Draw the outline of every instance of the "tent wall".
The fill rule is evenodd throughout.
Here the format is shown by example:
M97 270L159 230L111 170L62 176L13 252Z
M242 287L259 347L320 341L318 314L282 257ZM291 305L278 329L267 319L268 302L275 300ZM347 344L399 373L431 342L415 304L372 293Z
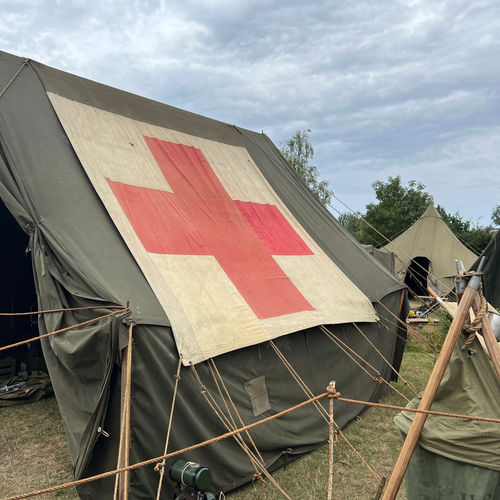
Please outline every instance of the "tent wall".
M132 432L131 463L162 454L167 427L176 362L175 347L167 328L139 326L134 329L132 409ZM268 343L236 351L216 358L216 364L245 423L251 423L303 401L306 397ZM343 396L372 400L378 399L387 387L374 381L363 372L319 330L315 328L276 339L276 344L315 394L323 392L329 380L335 380ZM328 439L328 426L312 405L253 430L251 433L268 466L282 466L284 462L283 453L291 447L293 457L311 451ZM200 393L200 388L189 368L182 368L169 450L176 450L225 432L224 426L214 415ZM254 470L244 452L230 439L178 458L200 462L212 470L214 487L226 490L239 486L251 480ZM109 440L100 439L94 452L98 460L93 460L86 474L92 474L115 466L119 412L118 384L120 379L117 375L115 396L104 425L107 431L115 430L112 447ZM330 326L331 331L377 368L386 379L390 377L391 370L353 326ZM246 381L265 375L271 409L255 418L249 397L243 386ZM154 498L159 475L150 467L145 467L131 473L131 483L135 499ZM390 358L396 349L394 336L376 325L362 324L361 329ZM359 413L360 407L339 402L335 406L336 421L342 427ZM94 498L97 492L112 493L113 480L104 480L79 489L84 499ZM203 363L196 366L203 382L223 408L207 364ZM399 306L400 294L396 292L384 298L383 304L393 310ZM379 307L377 311L382 317L392 320L383 308Z
M486 297L490 304L497 308L500 308L500 230L496 230L489 243L481 255L472 266L471 269L476 270L480 261L482 256L486 257L483 271L484 275L484 292Z
M393 252L389 252L385 250L378 248L373 245L367 244L361 244L362 248L370 254L392 274L395 274L395 256Z
M63 419L77 478L115 467L119 435L120 353L125 344L128 321L134 321L131 456L132 463L162 453L178 354L166 316L91 185L47 98L46 89L91 105L230 144L245 145L266 178L298 220L341 269L375 304L380 300L396 314L407 305L401 302L402 285L362 250L300 182L267 137L84 80L33 62L26 65L0 99L0 197L28 236L40 309L96 305L104 307L100 311L70 312L46 315L39 319L40 333L71 325L107 312L103 305L131 303L130 317L116 317L44 340L42 346ZM280 338L276 343L314 392L323 392L328 381L335 378L343 395L376 400L384 387L360 372L356 365L315 327ZM265 376L273 413L303 400L304 396L269 346L265 343L221 356L215 360L246 423L255 420L243 383L259 376ZM290 446L296 455L313 449L327 438L327 427L311 407L255 431L254 435L268 465L279 464L281 452ZM210 438L225 431L206 406L188 367L184 369L177 404L170 450ZM216 487L228 490L252 479L253 468L232 441L226 441L188 456L212 468ZM375 323L360 325L385 356L398 367L402 356L404 331ZM332 327L334 332L378 368L386 379L395 375L351 324ZM149 467L131 473L131 498L151 498L157 483L157 474ZM4 86L21 66L23 59L0 52L0 89ZM84 499L107 497L112 480L83 486L79 492ZM339 404L335 415L342 426L362 409ZM206 364L200 364L198 369L209 389L213 387ZM105 439L96 430L103 427L111 436ZM376 306L379 316L388 317L384 309Z

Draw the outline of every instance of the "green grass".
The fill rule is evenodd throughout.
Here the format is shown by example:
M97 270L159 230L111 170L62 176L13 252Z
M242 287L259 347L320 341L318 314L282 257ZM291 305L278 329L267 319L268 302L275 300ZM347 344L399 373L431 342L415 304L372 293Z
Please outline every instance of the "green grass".
M72 480L72 468L61 421L55 398L51 398L30 404L0 409L0 498L66 482ZM401 447L401 435L392 422L397 411L370 407L344 429L346 436L380 476L389 477ZM328 475L328 445L323 445L315 451L292 462L284 469L276 471L273 475L290 497L301 500L326 498ZM336 445L334 464L334 499L363 499L373 498L377 490L377 484L366 468L347 445L343 445L340 436ZM424 388L433 365L433 359L421 353L416 348L405 352L401 374L420 391ZM232 500L271 500L284 498L271 484L263 486L260 481L227 495ZM72 489L36 498L53 499L78 499L76 492ZM404 400L390 389L381 402L404 406ZM411 398L412 394L400 380L393 386ZM398 499L406 499L403 486Z
M42 400L25 405L0 408L0 498L52 486L66 482L72 479L72 468L65 435L55 397ZM49 495L43 495L35 498L44 499L78 499L75 489L68 489Z

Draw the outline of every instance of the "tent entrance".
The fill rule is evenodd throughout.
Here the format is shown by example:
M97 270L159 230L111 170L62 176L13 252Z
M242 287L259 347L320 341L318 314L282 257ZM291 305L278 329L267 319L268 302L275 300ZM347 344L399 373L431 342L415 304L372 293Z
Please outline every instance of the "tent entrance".
M25 312L37 310L37 299L31 263L31 255L25 253L29 239L0 199L0 228L2 239L0 246L0 312ZM45 370L40 343L36 341L16 348L0 352L0 379L9 378L20 371ZM26 315L28 316L0 316L0 345L3 346L33 337L38 335L37 316Z
M408 266L404 281L413 295L428 295L427 288L428 275L430 263L429 259L423 256L418 256L413 258L409 266Z

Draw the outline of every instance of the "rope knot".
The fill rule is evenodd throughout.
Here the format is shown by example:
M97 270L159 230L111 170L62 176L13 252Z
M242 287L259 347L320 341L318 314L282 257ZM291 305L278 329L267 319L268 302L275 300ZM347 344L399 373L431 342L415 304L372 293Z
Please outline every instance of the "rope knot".
M482 328L482 323L483 317L487 314L488 304L484 295L481 282L479 289L479 293L481 301L480 309L471 324L464 324L462 331L463 335L468 334L468 336L463 345L461 350L467 350L470 346L474 340L478 331Z
M330 381L329 385L326 388L326 389L328 393L328 398L331 399L336 399L340 396L340 392L336 391L336 387L335 386L336 382L334 381Z
M161 460L163 461L156 463L155 467L154 465L154 470L157 472L161 471L159 470L163 468L164 468L165 464L165 460Z

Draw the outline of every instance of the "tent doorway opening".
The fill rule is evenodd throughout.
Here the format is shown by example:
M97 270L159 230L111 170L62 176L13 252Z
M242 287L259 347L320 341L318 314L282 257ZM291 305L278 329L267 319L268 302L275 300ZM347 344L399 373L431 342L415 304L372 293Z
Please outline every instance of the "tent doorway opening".
M418 256L413 259L408 267L405 277L404 282L408 287L410 291L413 295L428 295L427 288L428 275L430 263L429 259L423 256Z
M4 313L37 311L37 299L31 261L31 255L26 253L29 240L28 236L17 223L0 199L0 229L2 236L2 243L0 247L0 311ZM46 370L39 340L28 344L0 352L0 379L6 379L17 375L21 372L30 372L34 370ZM34 337L38 335L37 315L27 315L25 316L0 316L0 346L5 346L23 340Z

